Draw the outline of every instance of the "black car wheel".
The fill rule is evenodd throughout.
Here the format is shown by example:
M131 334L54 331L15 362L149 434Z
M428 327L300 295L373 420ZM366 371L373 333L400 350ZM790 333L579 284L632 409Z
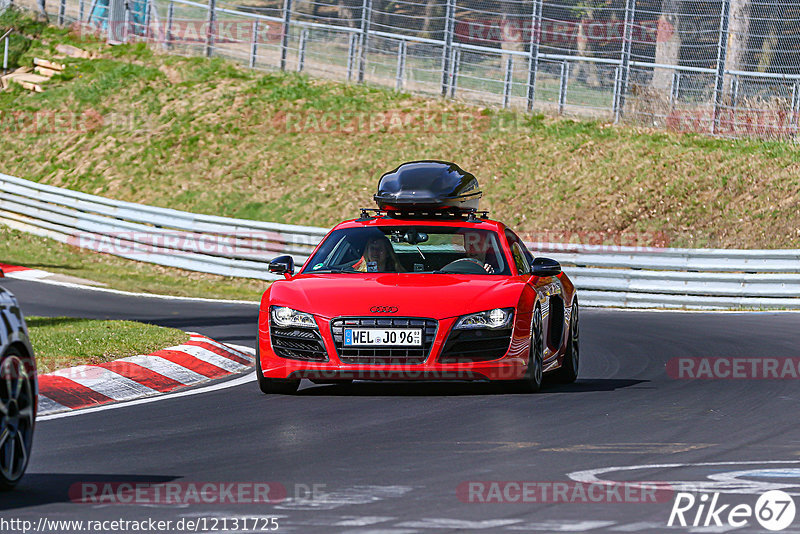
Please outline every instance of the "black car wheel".
M570 320L570 328L567 346L563 359L562 365L555 374L558 381L565 383L573 383L577 379L579 368L580 359L579 346L579 323L578 304L576 300L573 304Z
M10 348L0 360L0 490L12 489L22 477L28 464L32 444L35 414L34 381L22 356L18 350Z
M264 377L262 373L260 361L260 354L257 347L256 352L256 370L258 385L263 394L292 394L296 392L300 384L300 379L273 379Z
M532 326L530 356L525 378L519 381L514 384L515 389L521 392L528 393L533 393L538 392L541 388L543 380L543 361L544 341L541 309L537 305L533 313Z

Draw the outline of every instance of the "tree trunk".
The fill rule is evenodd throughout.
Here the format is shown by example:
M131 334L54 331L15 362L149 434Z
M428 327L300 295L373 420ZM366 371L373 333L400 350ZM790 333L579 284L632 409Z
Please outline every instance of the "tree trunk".
M729 30L727 42L726 63L726 71L744 70L743 69L750 31L750 18L751 0L730 0L729 25L728 23ZM724 76L723 95L726 95L730 93L732 78L731 76Z
M590 43L586 33L586 26L591 24L594 20L592 14L587 14L582 17L579 23L578 32L576 40L577 48L577 55L581 57L591 57L592 53ZM576 62L575 75L577 79L584 80L587 85L593 87L600 87L600 82L598 76L597 64L593 62L582 62Z
M661 13L658 22L655 55L655 63L665 65L679 65L681 42L679 31L681 0L662 0ZM655 68L651 84L652 88L663 91L670 91L673 80L674 70L666 68Z
M428 38L433 38L431 27L433 21L432 20L437 3L436 0L427 0L424 10L424 18L423 25L421 29L422 35Z
M778 4L774 2L767 11L766 16L763 17L765 24L768 28L761 47L761 51L757 66L757 71L762 72L768 72L773 63L775 53L775 49L778 43L779 24L780 24Z

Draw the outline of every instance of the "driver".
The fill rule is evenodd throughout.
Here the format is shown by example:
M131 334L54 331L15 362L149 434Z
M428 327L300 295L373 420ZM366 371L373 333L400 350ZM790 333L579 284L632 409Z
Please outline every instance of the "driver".
M377 264L377 272L406 272L400 263L388 238L383 235L373 235L367 239L362 258L352 266L354 270L362 272L368 272L368 263L373 262Z
M476 232L464 232L464 245L467 258L473 259L480 263L488 274L494 274L495 268L487 258L487 253L491 247L489 239L480 233Z

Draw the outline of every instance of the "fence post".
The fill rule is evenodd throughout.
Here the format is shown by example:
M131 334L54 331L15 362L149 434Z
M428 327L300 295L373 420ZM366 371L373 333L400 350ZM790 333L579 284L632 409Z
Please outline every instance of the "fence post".
M258 44L259 20L256 19L253 23L252 28L251 49L250 53L249 66L251 69L255 68L257 58Z
M291 18L292 0L284 0L284 16L282 30L281 52L280 67L282 71L286 70L287 57L288 51L288 46Z
M123 33L123 43L127 43L129 39L130 14L129 5L127 0L124 5L124 10Z
M447 0L445 25L444 32L444 44L442 62L442 73L441 92L442 96L446 96L452 74L450 63L455 21L455 0Z
M172 45L172 35L171 33L174 16L174 2L170 0L168 7L167 18L167 22L165 32L165 48L170 49Z
M304 66L305 56L305 52L308 36L308 29L304 27L301 31L299 43L298 58L297 72L302 72Z
M678 100L680 87L681 75L680 71L674 70L673 73L671 89L670 94L670 110L674 109L675 102Z
M149 41L150 33L151 12L152 6L152 0L146 0L145 9L144 32L146 42Z
M215 22L216 18L215 7L216 0L209 0L208 9L208 23L206 39L205 56L207 57L211 57L213 53L215 29Z
M368 41L372 12L372 0L363 0L362 9L361 31L360 40L359 58L358 79L358 83L363 83L365 79L366 63L366 59L368 47Z
M351 81L354 67L355 59L356 43L357 37L355 33L350 33L349 36L348 50L347 65L347 81Z
M716 134L719 128L719 114L722 103L727 49L729 16L730 4L729 0L723 0L720 21L716 74L716 81L714 91L714 102L713 121L711 127L711 133Z
M406 40L401 40L398 44L398 55L397 59L396 80L396 91L401 91L403 87L405 69L406 53Z
M60 0L60 2L58 14L58 25L63 27L65 20L66 0Z
M791 105L790 126L791 130L796 130L798 125L798 112L800 109L800 85L798 85L798 82L794 82L792 89L792 101Z
M559 88L559 114L563 114L566 103L566 97L568 84L569 72L570 64L566 60L561 63L560 81Z
M460 67L460 60L461 52L460 48L454 47L452 57L452 70L453 74L450 86L450 97L455 98L457 88L458 84L458 79Z
M509 55L506 60L504 82L503 95L502 108L508 108L510 101L510 97L513 75L513 56Z
M536 84L538 72L539 60L539 49L541 34L542 0L534 0L533 5L532 22L530 40L530 48L527 96L527 109L529 112L533 110L535 99Z
M732 86L731 105L734 109L737 105L739 91L740 79L739 75L735 75L732 82Z
M3 68L3 75L7 74L8 68L9 43L9 35L11 32L11 30L5 34L3 41L4 40Z
M83 24L85 12L84 0L79 0L79 18L78 22Z
M618 123L623 113L628 87L630 71L630 62L632 38L632 28L635 12L635 0L626 0L625 7L625 18L623 30L623 45L621 55L621 67L620 86L617 92L617 99L614 111L615 113L615 123Z

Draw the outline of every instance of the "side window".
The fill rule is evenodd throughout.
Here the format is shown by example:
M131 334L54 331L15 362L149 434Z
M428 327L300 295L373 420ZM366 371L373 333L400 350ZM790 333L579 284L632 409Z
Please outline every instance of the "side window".
M523 243L515 233L506 228L505 234L511 248L513 259L520 274L528 274L531 270L530 264L531 260L527 257L531 254L529 253L526 254L527 250Z

